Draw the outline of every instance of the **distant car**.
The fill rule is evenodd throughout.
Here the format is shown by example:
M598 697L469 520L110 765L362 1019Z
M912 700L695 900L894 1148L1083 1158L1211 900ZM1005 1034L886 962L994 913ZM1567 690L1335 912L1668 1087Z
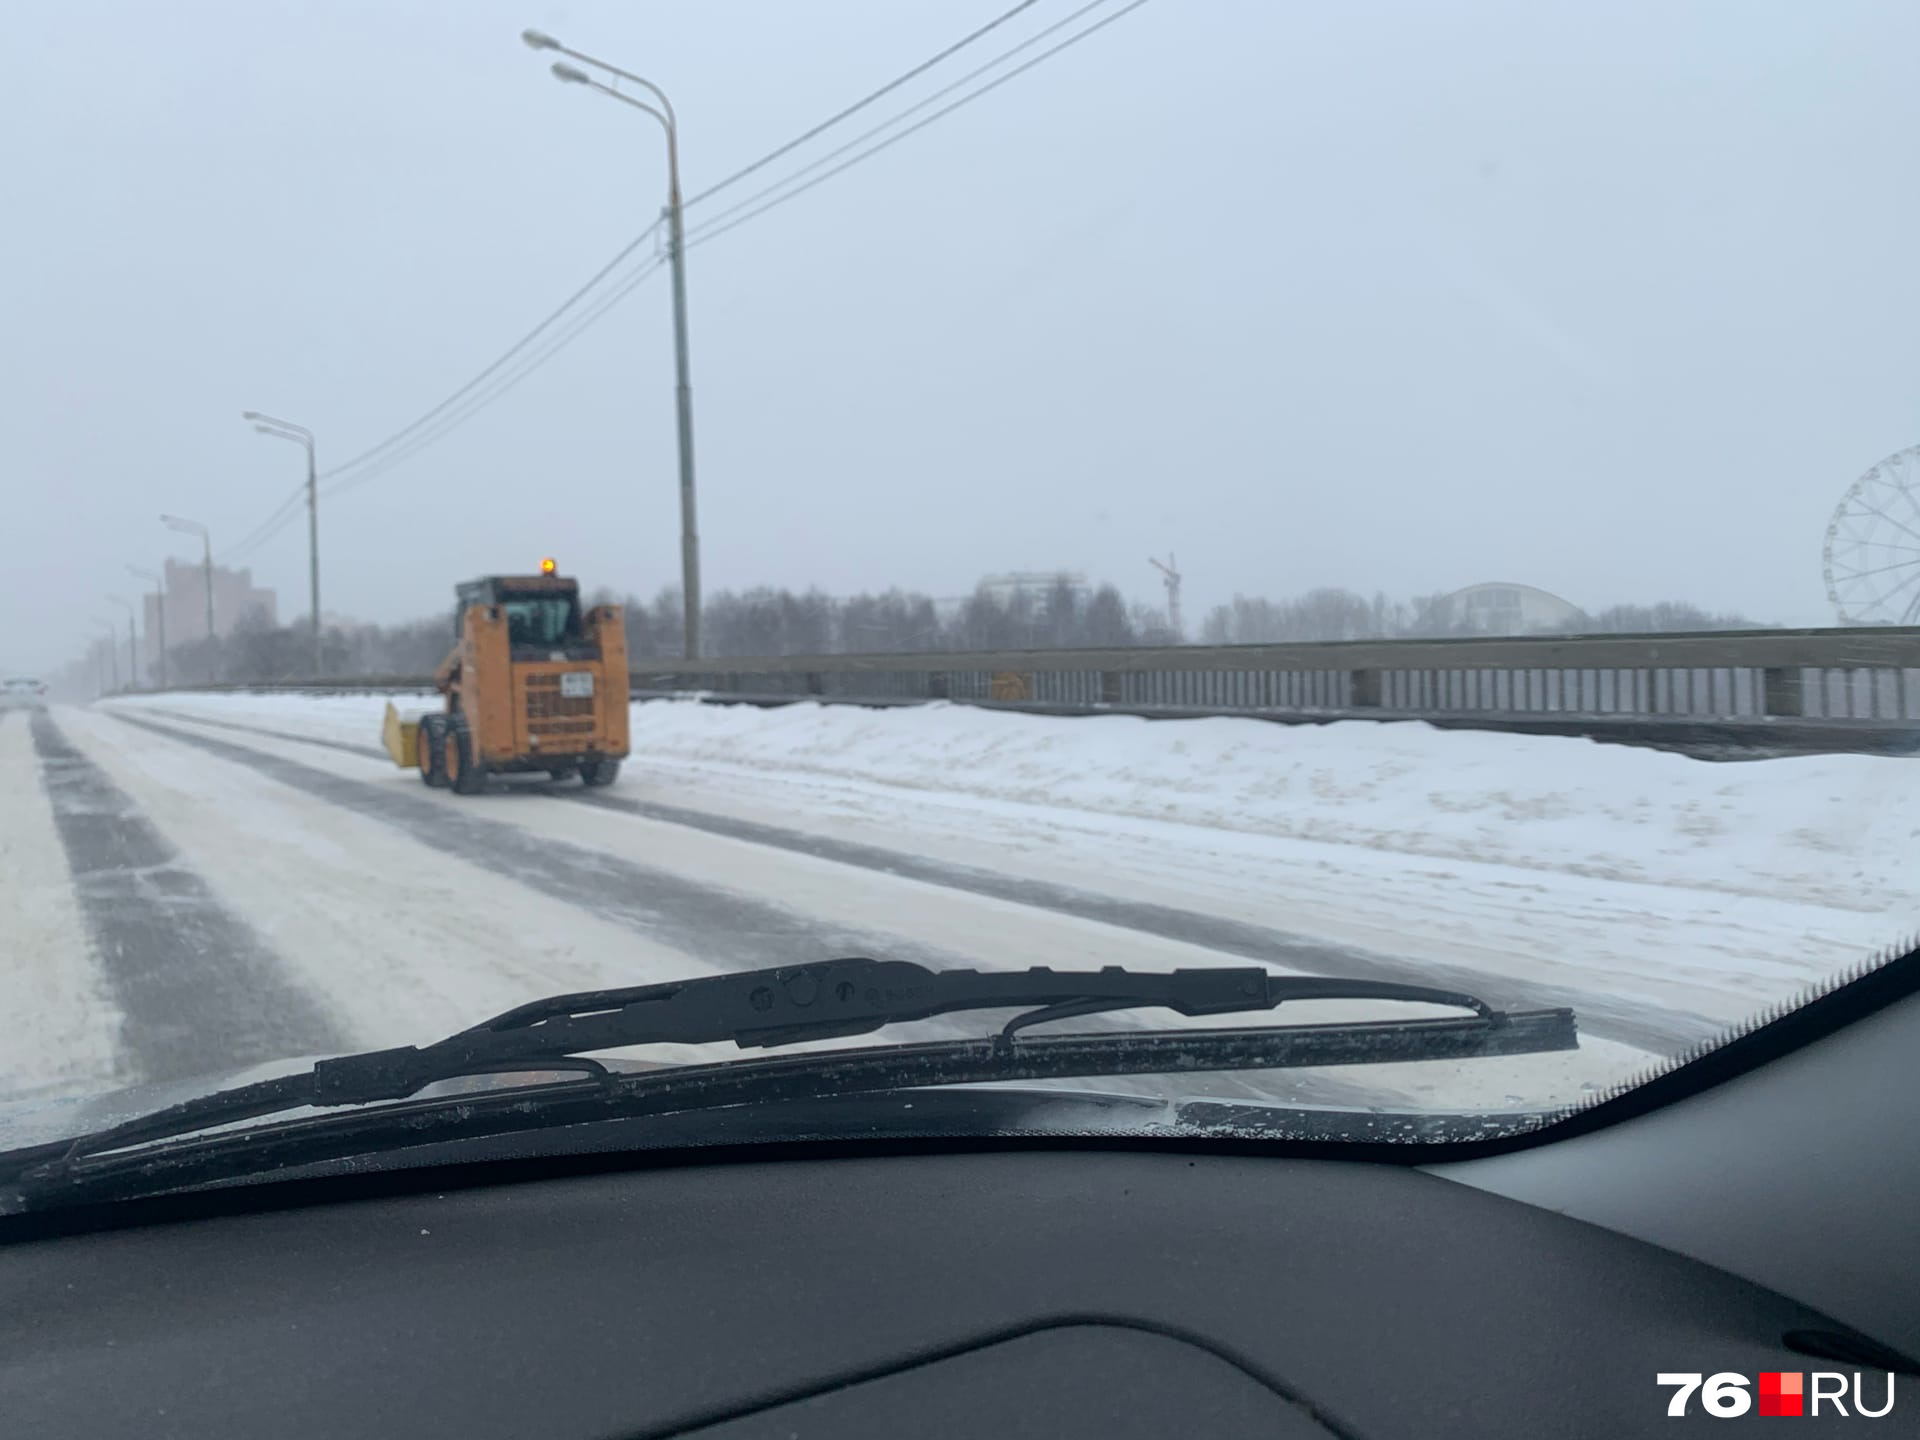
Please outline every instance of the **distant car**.
M48 688L43 681L29 677L11 677L0 681L0 709L36 709L45 707Z

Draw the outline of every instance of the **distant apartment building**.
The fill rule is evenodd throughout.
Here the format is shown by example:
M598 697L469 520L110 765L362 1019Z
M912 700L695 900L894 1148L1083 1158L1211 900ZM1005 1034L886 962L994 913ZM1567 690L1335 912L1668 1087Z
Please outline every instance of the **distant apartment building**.
M206 572L201 563L169 559L164 569L164 626L161 622L162 597L149 593L144 597L143 663L151 668L158 662L160 634L164 631L169 650L203 640L206 633ZM277 624L277 600L274 590L254 586L250 569L231 569L215 566L213 570L213 622L216 636L227 637L247 617L259 614L269 626Z

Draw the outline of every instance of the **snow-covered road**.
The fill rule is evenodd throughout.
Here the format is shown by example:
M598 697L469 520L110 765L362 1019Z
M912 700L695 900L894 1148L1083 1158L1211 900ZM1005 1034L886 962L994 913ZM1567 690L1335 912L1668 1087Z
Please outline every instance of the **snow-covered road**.
M1920 764L1840 756L1725 766L1571 740L1432 731L1420 725L1271 726L1251 721L1057 720L944 707L881 711L805 705L773 710L658 701L633 707L635 757L612 790L502 783L480 798L430 791L389 764L377 741L384 696L170 695L0 719L0 1009L40 1017L44 1042L0 1054L0 1098L183 1075L279 1056L422 1042L541 994L856 953L977 967L1207 964L1256 958L1278 969L1425 981L1472 990L1497 1004L1572 1004L1584 1035L1578 1054L1269 1077L1208 1077L1211 1093L1309 1096L1332 1103L1395 1099L1462 1107L1560 1103L1609 1084L1908 937L1920 910L1912 853ZM1327 1005L1310 1019L1383 1015L1379 1007Z

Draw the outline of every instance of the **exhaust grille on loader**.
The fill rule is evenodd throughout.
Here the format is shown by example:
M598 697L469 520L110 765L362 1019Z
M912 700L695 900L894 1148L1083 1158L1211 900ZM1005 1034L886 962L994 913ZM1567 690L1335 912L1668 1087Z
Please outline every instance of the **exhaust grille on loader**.
M571 733L583 729L590 729L594 710L593 696L567 697L560 693L560 674L534 674L526 677L526 715L529 721L550 721L564 719L586 719L586 726L565 726L543 725L543 729L558 730L563 729Z

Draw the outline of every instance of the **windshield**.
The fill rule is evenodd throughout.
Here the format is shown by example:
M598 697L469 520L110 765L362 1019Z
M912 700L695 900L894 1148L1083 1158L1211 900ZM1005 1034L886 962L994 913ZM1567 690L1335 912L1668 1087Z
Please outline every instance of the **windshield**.
M433 1042L542 999L797 967L864 957L934 974L1215 970L1338 982L1252 1010L1048 993L998 1048L887 1077L888 1088L994 1086L1165 1103L1143 1126L1189 1125L1198 1100L1318 1117L1316 1135L1373 1137L1375 1115L1466 1117L1486 1133L1527 1131L1651 1078L1909 948L1920 921L1920 435L1911 386L1917 9L1875 6L1194 5L1155 0L924 6L684 7L666 19L591 0L529 36L511 7L390 5L374 39L330 13L101 1L14 17L23 53L87 55L112 85L27 66L0 95L24 196L0 238L15 287L5 497L26 525L0 580L0 1014L0 1149L82 1131L326 1058ZM765 1043L776 1055L980 1039L1027 1009L972 1003L893 1018L884 997L952 981L836 979L871 1027L794 1022ZM587 1050L622 1067L767 1059L711 1016ZM1336 1052L1264 1040L1182 1056L1125 1037L1303 1026L1388 1026ZM1491 1045L1487 1013L1529 1017L1534 1048ZM638 110L624 67L671 96L672 117ZM449 633L448 610L493 626L485 645Z
M510 643L514 645L547 646L557 645L578 636L577 605L572 597L517 597L508 595L501 604L507 620Z

